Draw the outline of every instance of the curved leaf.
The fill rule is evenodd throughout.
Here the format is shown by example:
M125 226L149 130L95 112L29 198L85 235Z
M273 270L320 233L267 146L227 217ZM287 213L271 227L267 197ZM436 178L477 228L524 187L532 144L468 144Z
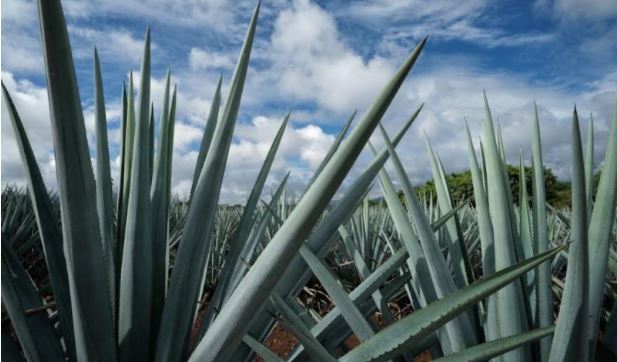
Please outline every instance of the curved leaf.
M25 355L28 361L64 361L64 356L60 342L56 336L54 328L43 305L43 301L30 277L21 264L20 260L8 243L8 238L2 237L2 253L1 258L2 266L1 279L2 299L10 318ZM28 310L37 310L32 314L27 316ZM3 339L9 337L3 335Z
M69 283L68 279L66 262L63 252L62 234L56 222L56 215L50 200L31 146L21 120L14 104L6 88L2 82L3 96L7 105L12 124L15 131L17 142L25 169L27 178L30 197L42 244L52 288L60 319L60 325L65 341L70 359L75 360L75 348Z

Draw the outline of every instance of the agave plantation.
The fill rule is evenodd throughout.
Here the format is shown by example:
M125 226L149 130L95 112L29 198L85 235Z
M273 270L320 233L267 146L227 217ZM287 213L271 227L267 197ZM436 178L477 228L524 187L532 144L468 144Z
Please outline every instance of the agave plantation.
M426 38L419 43L357 121L350 117L297 202L285 197L286 176L264 203L264 187L291 114L283 120L243 207L219 205L219 197L258 22L259 3L254 12L225 98L219 81L205 127L188 202L175 200L171 194L172 151L177 94L168 73L160 120L156 123L150 95L150 30L146 34L138 95L131 75L122 92L121 164L119 181L111 179L104 92L98 54L94 52L96 167L92 166L67 29L60 0L38 0L39 18L45 63L58 184L57 193L48 194L27 136L28 119L22 119L3 84L3 96L18 142L28 181L27 194L10 187L2 193L2 285L3 319L2 360L11 361L249 361L257 354L267 361L285 360L266 346L266 340L277 323L300 341L286 361L411 361L419 352L430 351L432 358L445 361L591 361L617 352L616 284L617 268L617 108L611 129L596 196L592 193L594 139L592 123L584 148L577 112L573 110L571 135L572 209L556 209L546 202L540 123L537 112L528 110L534 125L531 141L532 165L520 164L519 200L516 204L506 170L505 153L499 128L494 125L486 96L481 144L475 144L467 130L469 168L473 181L473 199L453 204L440 158L427 141L437 198L417 194L395 149L422 110L421 104L396 134L389 134L379 122L424 49ZM313 277L334 305L320 314L300 302L298 296ZM374 154L372 161L335 200L334 196L362 151ZM393 300L405 300L411 313L398 313L391 308ZM366 195L373 185L382 193L378 202L370 201ZM383 140L384 149L376 149L368 139L374 134ZM531 166L531 191L526 188L526 166ZM359 342L353 349L345 343L352 334ZM400 198L394 181L403 189ZM392 165L392 175L383 166Z

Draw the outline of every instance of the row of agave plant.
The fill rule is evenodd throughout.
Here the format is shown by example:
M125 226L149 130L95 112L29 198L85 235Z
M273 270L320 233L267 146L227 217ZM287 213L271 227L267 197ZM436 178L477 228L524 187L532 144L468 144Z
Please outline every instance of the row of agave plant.
M355 266L365 264L371 272L384 263L400 246L387 205L380 199L366 197L339 231L341 235L325 258L326 263L346 290L352 290L362 282L361 271ZM43 298L53 298L35 216L26 188L7 184L2 193L2 230L15 252L25 265ZM237 229L242 213L240 205L221 205L217 212L213 234L213 246L209 252L205 282L201 297L203 301L216 286L225 262L225 257L230 248L231 237ZM482 256L475 208L467 202L455 208L475 276L482 276ZM312 279L298 296L307 313L318 313L317 319L331 307L331 298L321 290L318 280ZM188 206L186 201L175 198L170 203L169 228L170 257L173 263L177 246L186 217ZM570 231L570 209L555 210L549 205L547 220L549 241L568 240ZM250 265L263 247L277 231L280 224L269 218L270 209L262 206L256 210L256 219L260 220L261 229L252 258L243 262ZM556 306L561 304L567 260L567 252L557 255L551 266L553 282L552 288ZM617 290L613 287L617 273L617 253L614 242L609 252L609 273L605 286L605 305L610 306L617 297ZM443 230L439 228L447 218L442 218L435 199L423 199L425 210L435 230ZM395 309L396 316L412 308L405 289L401 289L390 300L390 307ZM602 316L601 324L606 324L605 345L612 340L613 314L605 311ZM294 201L280 196L272 207L278 210L292 209ZM52 192L50 196L59 221L60 214L57 195ZM445 232L437 234L440 245L444 245ZM617 240L617 223L613 223L613 240ZM353 258L359 256L363 259L355 264ZM286 219L286 214L278 211L281 218ZM520 207L514 210L519 213Z
M96 183L91 161L66 25L60 0L38 0L53 135L61 219L60 226L18 113L4 85L3 91L26 171L29 191L53 293L54 305L45 303L6 236L2 238L2 299L22 348L3 341L3 360L164 361L245 361L256 353L271 362L282 359L263 345L275 322L281 323L301 341L288 360L341 361L409 360L417 352L428 349L442 360L581 361L594 359L609 260L614 250L614 225L617 200L617 118L613 120L596 201L591 202L592 147L584 160L576 110L572 121L572 213L559 218L569 226L565 236L549 239L539 124L536 112L532 146L533 184L531 208L525 196L516 208L505 172L505 154L499 131L495 131L487 101L480 165L469 136L469 160L474 182L475 210L466 220L451 201L440 160L429 147L438 197L436 205L428 209L418 198L395 149L420 112L421 106L392 139L379 122L423 49L426 38L411 53L353 128L347 122L297 203L280 202L287 178L283 179L269 203L258 203L289 118L282 122L232 234L226 242L218 215L232 211L219 208L220 191L247 71L260 5L254 12L223 106L220 81L208 117L185 217L171 209L171 162L177 96L168 75L157 140L150 94L150 32L146 36L138 97L134 95L132 76L122 95L121 171L116 201L113 196L101 68L95 51L94 67L96 142ZM377 178L395 231L378 235L391 254L375 263L366 258L379 246L353 242L363 231L353 213ZM310 318L297 303L296 297L312 275L317 278L336 306L318 321ZM336 244L344 246L362 280L350 293L342 287L324 259ZM367 143L376 156L334 203L334 195ZM555 265L567 263L559 316L554 321L550 259ZM224 260L213 292L199 323L195 323L210 263L216 263ZM408 295L415 311L398 321L388 308L388 301L402 290ZM390 159L405 197L401 201L384 166ZM378 126L386 147L378 152L368 140ZM477 236L469 243L462 225L475 218ZM338 348L352 332L361 343L350 351ZM379 310L387 326L379 330L369 317ZM482 277L471 264L480 248ZM169 219L183 217L182 229L170 227ZM215 256L222 242L229 248Z

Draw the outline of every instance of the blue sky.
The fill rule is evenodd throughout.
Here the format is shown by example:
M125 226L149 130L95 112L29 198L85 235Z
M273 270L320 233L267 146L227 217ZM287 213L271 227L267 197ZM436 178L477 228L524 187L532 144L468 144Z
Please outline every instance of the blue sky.
M592 113L596 126L596 161L602 159L617 96L617 3L613 0L464 1L378 0L353 1L263 0L256 40L222 194L224 201L239 201L245 198L284 114L291 109L291 120L269 181L274 185L290 169L292 191L300 191L346 119L357 108L360 115L409 52L424 35L431 36L425 50L382 122L391 133L423 102L426 106L399 150L411 178L418 183L431 176L423 133L427 134L449 173L467 168L463 122L467 119L474 134L478 135L483 114L481 92L485 88L495 116L503 130L508 160L515 161L522 146L524 158L529 159L530 130L534 99L539 105L546 163L563 179L569 178L569 124L574 103L578 106L585 127ZM173 190L182 195L190 186L197 150L217 79L222 73L224 84L229 80L255 1L162 1L107 0L103 1L63 1L74 55L90 144L94 145L92 102L92 46L99 48L105 84L113 174L117 176L120 85L132 68L138 78L145 29L150 25L153 39L153 89L155 109L159 108L166 69L170 67L179 91L178 118L175 132ZM31 138L47 184L55 186L55 172L36 8L32 0L3 0L2 5L2 78L12 94ZM10 124L3 107L2 118L2 183L23 183L24 176ZM351 176L370 159L368 152L359 161Z

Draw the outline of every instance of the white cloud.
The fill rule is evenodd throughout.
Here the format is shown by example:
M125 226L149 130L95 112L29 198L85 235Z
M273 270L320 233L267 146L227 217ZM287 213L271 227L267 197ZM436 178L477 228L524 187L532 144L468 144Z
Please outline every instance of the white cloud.
M269 186L273 186L291 169L290 189L300 191L335 139L321 127L341 123L356 108L360 109L359 117L393 73L401 60L403 51L393 56L388 50L397 47L410 51L397 42L402 39L415 39L428 33L439 40L460 39L491 47L545 44L554 40L553 33L509 33L496 27L482 27L477 21L487 8L487 1L471 1L455 6L449 1L368 1L354 3L332 13L307 0L297 0L290 4L276 1L264 8L253 53L222 191L222 201L240 202L247 196L283 117L269 106L292 107L291 121L274 164ZM576 102L584 119L593 111L597 127L597 158L601 158L617 95L617 73L611 71L604 77L573 90L552 85L534 83L526 74L476 67L473 61L461 62L443 56L441 61L413 74L404 84L383 121L390 132L394 132L422 101L426 103L424 111L399 148L404 163L414 181L422 181L431 175L422 133L426 132L443 159L447 171L457 171L468 167L464 151L463 122L466 117L476 136L483 114L481 91L485 87L495 116L503 128L509 160L516 161L519 145L528 150L533 98L540 105L546 163L562 177L568 177L568 143L572 106ZM224 42L237 42L246 30L246 18L255 4L251 1L242 2L237 9L229 2L186 3L177 1L166 2L158 7L131 1L112 1L98 3L65 1L69 21L77 19L70 31L77 57L90 58L94 42L99 46L104 70L109 63L117 67L140 60L143 48L142 35L132 30L110 26L99 29L79 22L92 16L150 19L184 27L220 27L216 36L224 37ZM182 66L174 72L173 82L179 85L173 164L173 191L185 195L190 187L199 145L216 83L221 72L227 77L235 62L238 48L220 47L218 40L191 45L178 57ZM19 14L34 9L31 2L8 0L3 2L3 70L2 77L15 98L49 186L55 185L55 177L46 89L25 80L24 73L43 71L36 25L31 19L21 24L17 21ZM21 164L8 118L2 113L2 183L22 180ZM336 20L348 14L352 19L385 30L383 39L366 39L368 52L353 46L351 36ZM113 99L108 106L111 148L119 148L119 103ZM611 31L604 37L595 37L582 47L595 54L611 52ZM165 74L154 74L150 88L156 112L160 112ZM84 110L90 145L94 146L92 109L90 105ZM117 177L118 157L113 153L112 174ZM363 155L356 168L365 164L370 156ZM223 97L227 94L228 79L223 79ZM139 87L139 73L135 73L135 85ZM412 24L403 28L397 22Z
M391 64L383 58L377 56L367 61L353 51L340 39L334 18L322 9L306 0L294 1L293 7L284 11L277 18L271 41L271 58L273 62L271 72L278 75L278 84L281 93L291 95L299 99L316 101L320 105L336 112L350 112L355 108L364 106L376 94L376 90L384 83L393 71Z
M563 20L587 20L591 21L596 20L605 20L617 17L617 4L612 0L537 0L535 5L538 9L551 11L554 17Z
M411 0L370 0L355 3L345 9L352 16L374 24L383 21L391 20L389 21L405 20L411 23L417 20L421 20L438 21L447 23L456 21L475 13L479 13L484 9L488 2L484 0L476 0L466 1L459 4L454 4L450 1L446 0Z
M248 195L266 156L276 133L282 122L282 118L273 118L265 116L256 116L248 123L237 124L234 135L235 140L231 145L222 191L221 199L227 202L242 202ZM292 170L291 179L295 181L296 187L292 192L297 192L321 161L333 141L333 136L326 134L320 127L313 125L295 127L290 123L284 135L269 177L269 185L274 187L288 171ZM199 142L203 134L203 129L199 129L180 123L175 128L175 142L173 162L173 191L183 197L187 196L191 186L197 154L196 149L182 146L190 142Z
M434 39L449 40L461 40L490 48L501 47L517 47L527 45L548 43L555 40L555 35L550 33L527 33L523 32L511 33L493 25L480 24L486 11L490 9L490 2L483 0L477 0L467 1L455 4L447 0L415 0L411 1L403 0L371 0L355 3L349 7L341 10L341 16L349 15L365 24L386 28L385 41L389 42L406 38L419 39L427 35Z
M238 30L237 18L242 15L249 16L255 3L251 1L231 2L223 0L195 1L171 0L152 0L147 2L136 0L113 0L97 1L67 0L62 2L65 12L69 17L80 18L98 17L103 16L120 17L135 19L148 19L152 22L197 28L206 28L210 30L225 33L229 31Z
M22 0L2 1L1 21L2 19L2 67L4 71L19 71L27 73L39 73L43 71L40 42L36 34L33 30L38 30L35 16L24 16L24 14L36 14L36 7L34 2Z
M398 148L410 175L417 183L431 176L430 166L423 138L423 131L427 134L436 150L442 158L447 172L461 171L468 168L465 150L464 121L468 121L473 137L481 136L481 121L485 118L482 97L482 89L486 89L493 118L502 128L508 161L517 164L519 148L522 148L528 160L530 150L533 109L533 99L539 105L545 166L553 169L560 178L569 178L570 155L569 151L571 122L573 106L577 105L584 130L591 112L594 116L596 131L596 161L603 158L608 135L609 125L614 116L617 97L617 77L611 74L599 81L589 85L589 91L577 92L550 86L534 84L525 79L508 73L498 72L488 74L470 69L463 69L458 67L441 67L412 77L405 92L406 104L418 104L425 101L425 107L410 132L410 136ZM401 124L402 118L398 121L385 122L391 132Z
M52 187L56 186L55 171L55 164L53 160L53 144L49 114L47 93L45 88L38 87L28 81L15 79L12 74L2 71L2 79L14 102L28 136L43 176L47 186ZM25 176L13 129L8 111L3 100L1 133L2 143L1 149L2 175L2 183L25 183Z
M207 69L211 68L218 69L227 69L232 68L234 64L230 55L221 53L213 52L208 52L208 51L196 48L191 48L189 55L189 64L191 69L194 70Z
M130 62L135 63L141 59L143 54L145 34L143 37L137 37L128 30L123 28L119 28L97 29L89 27L68 25L68 28L72 38L75 42L73 45L73 56L76 58L92 58L93 47L96 46L100 57L106 63L119 63L126 64ZM151 42L151 49L155 52L159 47L156 42Z

